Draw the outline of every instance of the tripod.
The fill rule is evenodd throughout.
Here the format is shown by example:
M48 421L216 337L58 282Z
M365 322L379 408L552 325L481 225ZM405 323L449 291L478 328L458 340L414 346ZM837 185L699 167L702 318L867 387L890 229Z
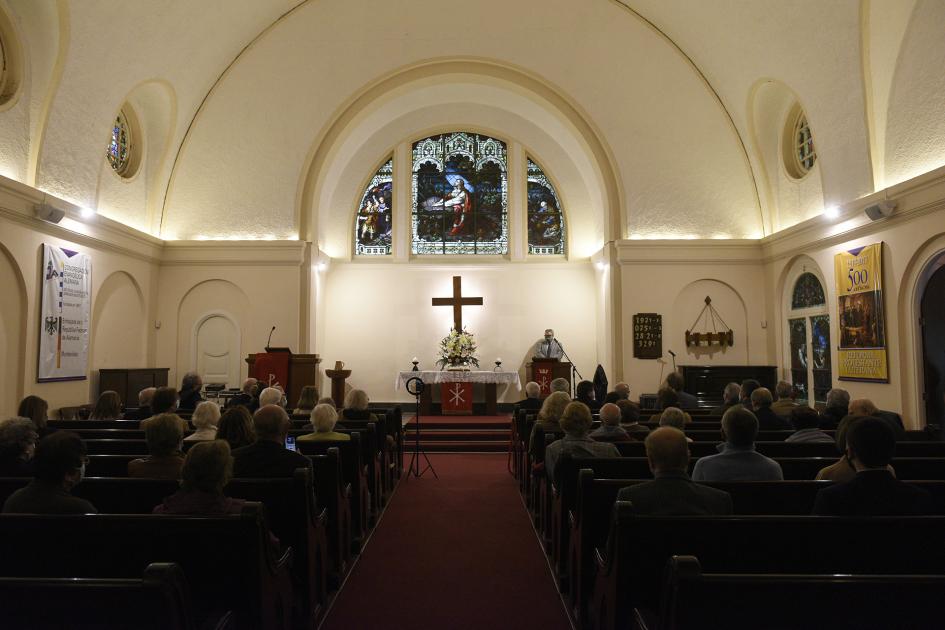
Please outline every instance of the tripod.
M416 401L415 430L415 449L408 467L407 480L412 475L417 478L421 477L427 470L431 471L438 480L438 476L432 463L420 444L421 431L420 412L421 405L419 400L425 388L425 384L418 376L407 380L405 386L408 393L414 396ZM426 462L426 466L421 470L421 455Z

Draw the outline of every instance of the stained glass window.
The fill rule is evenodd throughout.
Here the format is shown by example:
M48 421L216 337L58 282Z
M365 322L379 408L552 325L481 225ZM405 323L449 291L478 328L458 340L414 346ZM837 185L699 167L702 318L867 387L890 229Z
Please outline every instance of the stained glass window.
M507 144L494 138L466 132L453 132L426 138L413 144L412 158L412 254L432 254L463 255L467 254L502 255L508 252L508 215Z
M111 166L119 175L123 175L127 172L130 160L131 140L131 135L128 123L124 112L119 112L113 125L111 140L107 150L107 157Z
M824 289L819 280L813 273L805 272L798 279L795 284L792 296L792 309L799 309L826 305Z
M552 184L548 180L541 168L529 158L527 162L527 195L528 253L535 255L546 255L565 254L565 226L561 203Z
M358 209L354 237L355 251L356 255L391 255L392 205L392 184L393 162L391 157L386 163L379 168L363 192Z
M808 172L813 166L816 160L816 153L810 128L805 114L803 112L797 117L794 128L794 142L795 158L798 166L803 173Z

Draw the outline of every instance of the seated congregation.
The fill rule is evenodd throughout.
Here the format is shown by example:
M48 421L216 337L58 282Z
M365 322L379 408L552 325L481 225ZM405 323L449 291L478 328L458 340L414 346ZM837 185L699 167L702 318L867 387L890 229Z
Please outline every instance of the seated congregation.
M870 627L869 619L889 619L891 604L902 627L928 627L930 606L901 607L896 603L945 583L945 554L914 538L945 524L945 445L936 430L906 431L898 414L882 411L867 399L851 400L845 389L830 389L820 411L797 401L792 384L780 381L772 391L753 380L726 385L721 407L709 407L680 394L684 384L680 374L671 374L659 391L656 410L648 411L629 399L627 385L621 382L597 405L570 398L566 382L552 383L552 392L541 404L521 402L513 416L513 470L573 620L591 628L760 627L757 615L775 600L769 591L791 583L801 592L841 593L864 604L861 611L837 622L836 605L821 596L797 604L784 628L804 614L836 621L831 627ZM713 580L756 585L768 579L774 586L759 589L759 602L720 616L711 595L738 597L738 587L720 591ZM898 596L870 597L880 584ZM704 607L683 612L684 602ZM826 627L814 621L807 627Z
M188 373L179 391L168 386L141 390L137 408L122 409L116 392L102 392L87 419L57 420L48 418L48 405L35 395L23 400L16 415L0 422L0 527L8 529L2 554L9 560L0 579L41 575L13 545L49 549L43 537L67 540L79 529L101 544L97 552L66 548L43 576L121 579L147 583L147 575L163 573L161 562L177 562L183 573L164 576L192 591L184 607L193 627L287 628L314 627L322 617L389 498L402 471L400 408L372 408L364 391L352 390L339 410L332 399L319 399L315 387L305 387L295 408L288 408L285 394L279 387L262 387L252 378L222 408L214 401L204 399L199 375ZM245 538L239 543L252 557L236 554L231 563L206 563L206 557L233 554L234 536ZM156 541L126 557L125 549L143 536ZM27 524L36 537L13 535ZM36 616L35 627L43 627L42 616Z

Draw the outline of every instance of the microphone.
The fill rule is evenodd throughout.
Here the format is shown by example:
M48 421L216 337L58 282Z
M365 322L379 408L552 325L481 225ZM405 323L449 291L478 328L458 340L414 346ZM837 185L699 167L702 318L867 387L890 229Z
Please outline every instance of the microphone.
M670 350L668 350L668 352L671 356L676 357L676 353L674 351Z
M267 341L266 350L267 348L267 351L271 344L271 338L273 333L276 329L276 326L274 325L271 330L269 334L269 337Z

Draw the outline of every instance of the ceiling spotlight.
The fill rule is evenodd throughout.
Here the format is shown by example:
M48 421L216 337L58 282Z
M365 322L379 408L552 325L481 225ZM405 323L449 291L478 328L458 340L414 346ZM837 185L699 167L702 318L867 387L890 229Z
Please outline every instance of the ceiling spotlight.
M317 268L319 272L324 272L327 268L327 263L323 262L319 262Z
M837 205L832 204L826 207L824 211L824 215L829 219L834 219L838 217L840 213L839 209Z
M95 215L95 211L89 208L85 207L81 207L80 212L81 217L85 219L90 219Z

